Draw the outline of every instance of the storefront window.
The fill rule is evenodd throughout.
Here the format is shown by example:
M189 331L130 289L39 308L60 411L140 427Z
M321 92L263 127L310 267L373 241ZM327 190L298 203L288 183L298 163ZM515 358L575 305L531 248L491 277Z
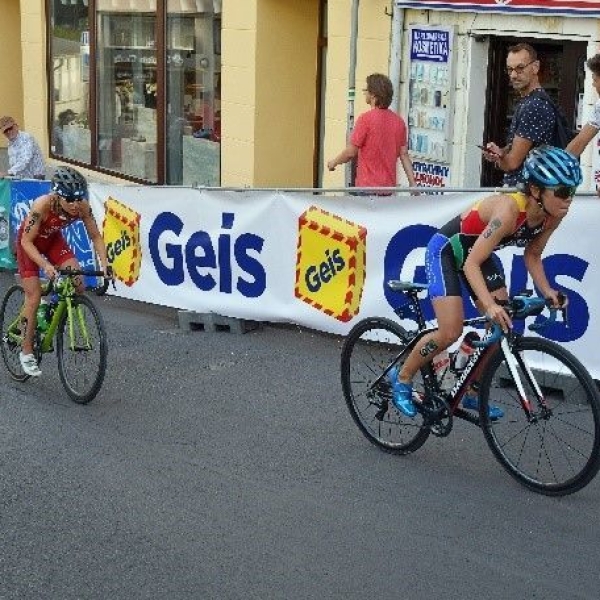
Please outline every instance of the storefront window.
M110 12L101 12L98 16L97 49L98 63L97 111L98 115L98 166L134 177L151 181L157 181L157 67L156 2L121 2L122 10L118 11L119 3L107 2Z
M54 88L52 145L53 154L136 179L159 183L220 186L220 56L221 0L52 0L48 0L51 18L52 58L51 89ZM95 70L90 74L89 62L90 54ZM90 22L94 25L90 39Z
M55 0L50 11L51 25L50 45L52 74L50 104L52 126L50 134L51 155L88 163L91 159L91 138L88 120L89 94L89 39L88 0L76 0L68 4Z
M166 130L167 150L167 182L173 184L220 186L220 132L221 128L220 107L220 3L213 0L168 0L166 77L167 87L167 126Z

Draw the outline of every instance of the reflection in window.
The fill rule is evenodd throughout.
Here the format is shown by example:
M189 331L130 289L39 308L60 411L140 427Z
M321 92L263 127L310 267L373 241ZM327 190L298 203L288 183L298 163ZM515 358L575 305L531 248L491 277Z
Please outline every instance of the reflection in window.
M167 85L167 125L166 130L167 152L167 183L174 184L220 186L220 146L221 128L220 105L220 35L216 39L214 33L221 26L220 1L208 0L168 0L166 77Z
M52 103L52 154L147 181L174 184L220 185L220 148L221 126L220 100L221 42L221 0L53 0L49 0L52 73L50 85L54 92ZM95 73L90 73L90 19L96 25L91 55L95 60ZM167 8L165 31L158 31L159 12ZM95 97L90 98L90 76L94 85ZM90 106L94 122L89 123ZM156 147L160 140L164 147Z
M50 139L52 155L88 163L91 159L91 139L88 118L89 94L89 29L87 1L77 0L68 5L57 2L53 2L52 11L51 51L52 77L51 85L53 90L51 103L52 127Z
M156 70L157 66L156 41L156 12L116 12L100 13L98 20L98 78L98 158L100 166L134 177L151 181L157 181L157 103Z

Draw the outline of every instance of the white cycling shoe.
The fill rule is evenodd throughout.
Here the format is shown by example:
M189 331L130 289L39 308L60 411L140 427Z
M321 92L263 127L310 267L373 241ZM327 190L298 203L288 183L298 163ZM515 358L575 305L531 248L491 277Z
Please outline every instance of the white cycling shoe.
M20 351L19 356L20 363L23 370L26 374L33 377L37 377L43 374L39 367L36 359L33 354L24 354Z

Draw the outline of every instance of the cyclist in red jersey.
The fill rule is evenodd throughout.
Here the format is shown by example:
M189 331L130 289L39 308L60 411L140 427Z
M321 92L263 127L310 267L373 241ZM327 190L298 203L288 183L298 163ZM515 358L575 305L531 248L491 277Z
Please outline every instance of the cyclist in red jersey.
M30 211L20 226L17 236L16 248L18 269L25 296L23 312L24 335L20 357L21 365L25 373L31 376L40 376L41 372L33 352L33 343L37 319L36 312L41 300L41 288L39 274L41 268L47 278L52 279L56 277L58 268L80 268L77 260L62 234L63 229L78 220L82 221L92 242L94 249L100 260L104 272L110 274L106 247L96 223L87 196L88 189L86 178L73 168L61 166L56 171L52 179L52 190L49 194L41 196L33 202ZM84 292L83 281L77 277L76 285L80 293Z
M502 271L493 251L508 245L524 247L524 258L526 267L541 295L550 300L554 307L561 307L560 292L551 286L546 276L541 257L547 242L568 212L577 187L582 181L581 170L576 158L565 150L548 146L540 146L530 151L523 167L524 182L519 185L520 192L497 194L484 198L473 207L451 220L434 235L427 246L425 264L429 283L429 293L440 329L423 337L408 356L400 371L395 367L389 371L394 406L406 416L413 417L417 412L412 393L412 380L415 374L438 354L453 344L462 334L464 314L461 285L465 284L479 309L506 332L513 325L504 308L495 300L506 300L508 296Z

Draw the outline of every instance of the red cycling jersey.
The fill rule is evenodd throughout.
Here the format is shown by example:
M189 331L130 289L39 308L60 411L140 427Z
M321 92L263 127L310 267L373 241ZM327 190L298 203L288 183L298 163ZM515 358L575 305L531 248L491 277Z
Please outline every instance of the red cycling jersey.
M60 231L82 217L80 210L76 216L71 216L61 211L57 199L51 203L50 211L40 223L39 231L34 241L35 246L54 266L60 266L70 259L75 257ZM18 272L22 278L39 276L39 267L24 250L21 244L22 235L27 222L27 218L22 222L17 235L16 248Z

